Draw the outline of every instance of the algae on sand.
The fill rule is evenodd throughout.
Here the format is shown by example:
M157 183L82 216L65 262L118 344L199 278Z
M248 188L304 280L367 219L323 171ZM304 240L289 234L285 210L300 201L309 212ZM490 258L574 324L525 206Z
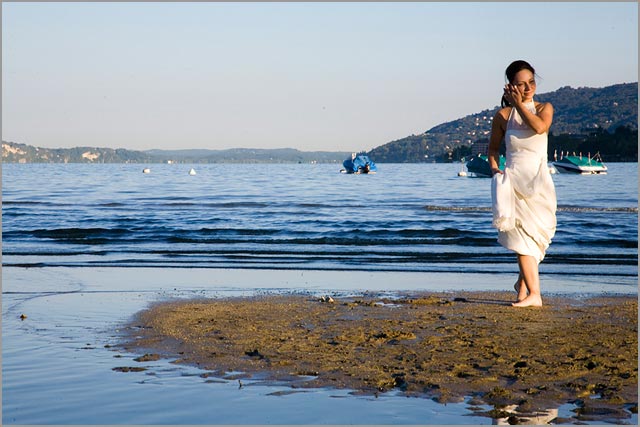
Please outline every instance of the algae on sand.
M637 299L633 297L600 297L577 301L566 298L546 298L543 308L517 309L509 306L511 295L490 293L440 294L423 293L391 299L364 297L335 299L331 304L310 296L283 295L160 303L139 314L135 339L126 344L128 349L143 352L149 349L220 374L231 371L258 375L265 380L290 381L297 387L330 387L351 389L360 393L377 393L398 390L408 395L429 397L441 402L458 401L465 396L475 396L480 402L502 408L513 404L530 411L597 396L599 408L619 409L637 404ZM584 411L596 412L592 402L586 402Z

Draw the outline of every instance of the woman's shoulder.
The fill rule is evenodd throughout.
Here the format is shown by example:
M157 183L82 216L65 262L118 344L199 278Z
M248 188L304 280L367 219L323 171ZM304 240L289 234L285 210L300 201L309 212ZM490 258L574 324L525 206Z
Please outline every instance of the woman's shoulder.
M553 110L553 107L551 103L549 102L539 102L535 101L534 104L535 107L537 112L540 112L546 109Z
M504 107L499 109L496 113L494 119L502 120L507 121L511 112L512 108L511 106L507 106L509 107Z

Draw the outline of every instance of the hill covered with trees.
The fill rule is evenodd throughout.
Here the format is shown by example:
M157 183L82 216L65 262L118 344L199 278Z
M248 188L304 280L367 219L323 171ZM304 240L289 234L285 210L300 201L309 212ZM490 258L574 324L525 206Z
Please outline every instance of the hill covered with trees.
M277 149L240 149L214 150L200 149L136 151L132 150L95 147L84 147L49 149L18 143L2 141L2 162L7 163L165 163L169 162L174 163L340 163L351 154L346 152L305 152L291 148Z
M638 99L638 82L613 85L602 88L578 88L564 87L552 92L538 95L535 99L541 102L551 102L554 107L554 121L550 130L549 145L549 155L553 155L554 150L600 153L606 161L637 161ZM369 156L377 162L409 163L420 162L443 162L457 160L472 153L472 145L487 142L490 134L492 119L500 107L489 109L438 125L418 135L413 135L387 143L368 152Z
M144 152L131 150L93 147L55 148L55 149L36 147L26 144L4 141L2 141L2 159L3 163L139 163L152 162L153 157Z

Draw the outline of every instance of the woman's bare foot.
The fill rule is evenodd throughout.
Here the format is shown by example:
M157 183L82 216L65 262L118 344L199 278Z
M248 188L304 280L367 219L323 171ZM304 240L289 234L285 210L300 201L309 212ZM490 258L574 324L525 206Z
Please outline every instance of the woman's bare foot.
M540 295L537 295L531 294L519 302L513 303L512 302L512 306L517 307L541 307L542 305L542 299Z
M517 302L520 302L524 300L528 295L528 290L523 282L519 280L515 285L514 283L514 288L517 294Z

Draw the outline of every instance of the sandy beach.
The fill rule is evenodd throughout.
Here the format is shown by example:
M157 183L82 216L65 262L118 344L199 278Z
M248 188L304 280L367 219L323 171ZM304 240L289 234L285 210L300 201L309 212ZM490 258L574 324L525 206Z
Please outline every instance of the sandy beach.
M259 379L265 382L286 382L294 389L325 387L352 390L356 393L377 395L391 391L432 399L442 403L461 401L471 395L477 405L490 405L495 409L483 413L495 419L521 414L521 422L529 414L547 410L571 401L578 406L577 419L587 421L628 417L628 412L637 413L637 296L548 297L543 308L517 309L509 306L514 294L494 292L433 293L414 292L391 297L366 293L360 296L321 298L316 296L293 294L161 302L139 313L131 325L131 336L124 348L141 356L118 368L136 370L137 362L163 358L174 359L173 363L197 366L213 377L242 381Z
M544 361L551 366L572 357L575 380L565 380L585 387L570 396L581 395L565 405L551 398L550 414L537 413L535 419L518 413L518 418L544 422L555 416L557 424L637 424L636 400L634 343L616 348L636 325L637 284L617 277L597 276L597 281L567 276L545 276L545 309L515 312L508 304L514 293L495 293L497 287L509 285L510 275L270 270L110 268L7 268L3 269L3 424L110 425L210 424L343 425L480 425L513 421L513 404L497 408L481 402L497 395L468 394L462 402L456 395L469 393L483 380L485 389L517 387L526 373L540 390L544 383L518 361L539 370L541 358L524 359L537 349L522 346L518 354L505 351L512 339L502 319L538 319L531 337L551 336L552 326L595 327L584 341L595 345L576 344L576 355L565 356L556 342L550 342ZM215 339L220 362L247 363L218 369L188 350L190 344L163 338L156 330L142 328L143 313L181 301L216 307L210 316L206 309L200 312L203 339L226 336L228 348L221 345L225 340ZM365 385L362 377L349 378L344 372L360 374L358 368L326 358L326 365L339 368L328 374L321 371L322 365L309 366L332 354L352 364L358 362L371 379ZM457 355L447 348L454 330L467 346ZM184 320L173 319L181 327L194 327L196 311L184 308ZM608 386L624 386L620 404L603 400L615 391ZM395 382L378 385L376 361ZM421 375L429 378L422 387L416 375L431 364L426 352L433 358L433 371ZM256 335L248 345L231 332L235 330ZM475 358L467 370L455 356ZM452 284L465 284L472 289L451 291ZM482 355L490 345L500 357ZM331 295L335 303L321 303L319 297ZM406 386L394 378L397 373L404 373ZM269 343L276 335L291 339ZM137 336L148 340L127 345ZM402 303L411 298L426 305ZM213 329L210 320L215 318L222 322ZM446 375L451 366L458 367L450 378ZM393 360L390 350L406 359ZM407 330L417 339L398 334ZM586 369L589 359L598 365Z

